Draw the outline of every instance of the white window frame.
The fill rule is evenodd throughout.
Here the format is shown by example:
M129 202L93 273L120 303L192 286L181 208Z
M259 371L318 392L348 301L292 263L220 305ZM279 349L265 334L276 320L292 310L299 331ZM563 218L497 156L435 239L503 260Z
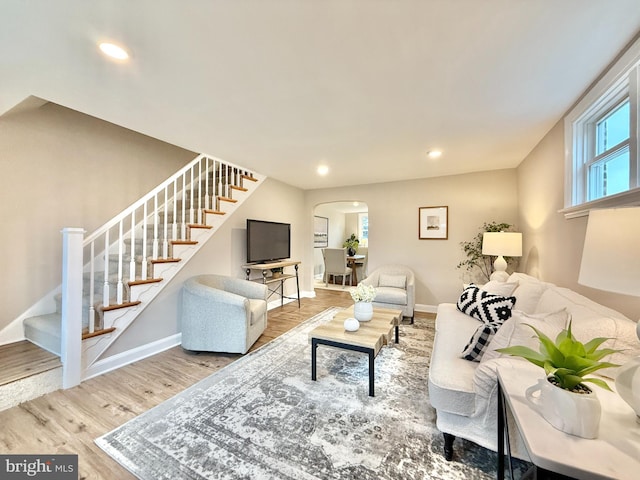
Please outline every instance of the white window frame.
M366 216L368 220L368 212L361 212L363 213L358 213L358 235L361 240L360 245L362 247L368 247L368 236L366 239L362 237L363 227L362 216Z
M565 184L564 209L560 211L568 218L586 215L590 209L640 204L640 154L638 141L640 82L640 40L637 40L614 64L565 117ZM630 187L627 191L590 201L586 201L587 197L588 168L595 155L593 149L596 123L628 96L630 104L630 129L629 146L630 168Z

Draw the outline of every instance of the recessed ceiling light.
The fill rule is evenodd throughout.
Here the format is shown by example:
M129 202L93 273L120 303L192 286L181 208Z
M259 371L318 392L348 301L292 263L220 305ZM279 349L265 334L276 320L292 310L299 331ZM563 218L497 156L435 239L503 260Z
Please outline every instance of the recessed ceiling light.
M329 167L325 165L320 165L319 167L318 165L317 172L318 174L323 176L329 173Z
M99 46L100 50L106 55L113 58L117 59L122 60L129 58L128 54L123 48L111 43L101 43Z
M432 159L438 158L442 155L442 151L438 150L431 150L427 152L427 156Z

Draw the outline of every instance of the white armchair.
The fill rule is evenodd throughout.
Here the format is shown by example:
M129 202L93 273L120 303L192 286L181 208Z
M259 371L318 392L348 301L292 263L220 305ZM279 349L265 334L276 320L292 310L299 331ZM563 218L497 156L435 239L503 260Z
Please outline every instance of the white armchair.
M186 350L237 353L246 353L265 330L267 323L267 286L261 284L227 276L209 274L191 277L183 284L182 301L182 345Z
M415 279L413 271L407 267L402 265L386 265L376 269L366 278L359 283L375 286L376 292L376 296L373 303L373 307L390 308L398 308L403 310L403 316L411 318L411 324L414 319L415 297Z

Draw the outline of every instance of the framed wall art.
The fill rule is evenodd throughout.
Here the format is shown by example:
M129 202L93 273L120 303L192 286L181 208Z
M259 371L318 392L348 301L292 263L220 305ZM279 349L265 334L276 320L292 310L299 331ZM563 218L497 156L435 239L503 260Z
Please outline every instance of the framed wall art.
M437 206L435 207L419 207L419 239L448 239L448 206Z
M328 218L318 216L314 216L314 248L323 248L328 247Z

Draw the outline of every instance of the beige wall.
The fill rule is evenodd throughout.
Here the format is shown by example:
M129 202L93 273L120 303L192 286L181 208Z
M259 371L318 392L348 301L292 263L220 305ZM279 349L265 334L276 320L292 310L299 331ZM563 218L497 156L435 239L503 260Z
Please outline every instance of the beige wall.
M0 117L0 178L2 231L0 246L4 274L3 287L0 291L0 330L61 283L61 229L65 227L82 227L89 233L132 203L194 158L196 154L54 104L32 102L36 108L19 109Z
M359 201L367 204L369 217L369 271L383 264L396 263L408 265L414 270L416 277L416 300L418 304L434 306L442 302L456 301L465 279L456 266L463 258L460 242L470 240L478 231L483 222L499 221L517 223L517 198L515 169L495 171L418 180L305 191L305 207L307 214L307 237L312 245L312 218L315 206L323 203L337 201ZM449 240L418 240L418 207L449 206ZM305 270L313 268L313 251L307 250L303 266ZM312 288L309 283L305 288Z
M245 278L244 270L240 266L246 262L246 219L250 218L288 223L291 223L291 258L301 260L305 249L313 248L313 241L309 244L303 228L306 223L302 190L295 188L272 179L267 179L234 213L215 233L212 237L171 281L158 297L153 301L119 339L104 353L103 358L168 337L180 332L180 311L181 287L185 280L194 275L215 273ZM296 292L294 280L287 280L285 284L285 295L294 296ZM302 283L310 284L303 276ZM276 300L280 297L274 296L270 300Z
M594 300L617 310L636 320L640 317L640 299L627 296L611 294L582 286L577 283L587 221L587 217L565 219L563 213L558 213L564 204L564 122L560 120L517 168L518 195L520 212L519 222L523 230L523 256L519 270L523 271L539 278L574 290Z

